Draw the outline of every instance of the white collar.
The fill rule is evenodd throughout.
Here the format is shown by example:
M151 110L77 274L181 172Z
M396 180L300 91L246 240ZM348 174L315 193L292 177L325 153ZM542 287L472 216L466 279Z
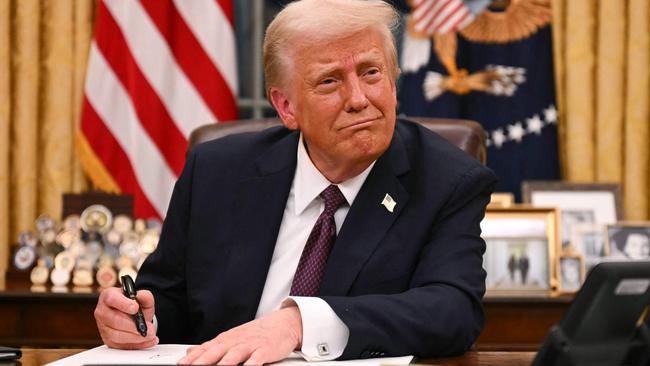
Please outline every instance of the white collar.
M304 145L303 135L301 133L297 151L297 162L296 173L294 181L295 197L295 214L300 215L314 199L316 199L322 191L332 184L314 165L309 156ZM362 173L337 185L346 199L347 203L351 206L376 161L373 161Z

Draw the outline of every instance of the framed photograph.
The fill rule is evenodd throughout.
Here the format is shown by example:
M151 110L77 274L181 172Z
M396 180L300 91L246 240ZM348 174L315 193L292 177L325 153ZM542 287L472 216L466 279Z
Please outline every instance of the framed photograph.
M619 260L650 260L650 222L620 222L607 227L607 242L610 249L610 253L609 258L613 258Z
M539 208L517 205L509 208L488 208L485 218L481 223L482 236L486 242L486 252L484 256L484 268L487 272L486 285L489 294L520 292L546 292L553 289L556 282L555 273L555 257L559 247L558 236L558 216L556 208Z
M609 255L609 247L606 238L606 225L602 225L593 223L583 223L572 226L571 237L572 248L578 253L583 255L585 267L587 272Z
M554 181L523 181L522 186L522 195L523 201L536 207L557 207L560 211L561 221L560 232L562 244L562 248L566 249L570 245L576 245L572 241L572 229L574 225L588 224L609 225L621 220L623 214L622 209L621 189L619 184L611 184L593 183L583 184Z
M585 279L585 266L583 256L580 254L565 254L558 257L559 278L559 286L558 290L561 292L570 293L578 291Z

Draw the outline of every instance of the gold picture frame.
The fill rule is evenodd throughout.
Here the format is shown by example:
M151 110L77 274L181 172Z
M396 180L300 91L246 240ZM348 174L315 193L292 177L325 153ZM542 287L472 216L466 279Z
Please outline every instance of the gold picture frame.
M488 207L491 208L506 208L512 206L515 202L515 198L513 193L509 192L495 192L491 194L491 198Z
M554 208L539 208L526 205L515 205L507 208L487 208L485 219L481 222L482 236L486 243L486 249L483 264L487 273L486 282L487 295L539 294L551 292L557 288L557 282L556 257L559 252L558 227L558 210Z

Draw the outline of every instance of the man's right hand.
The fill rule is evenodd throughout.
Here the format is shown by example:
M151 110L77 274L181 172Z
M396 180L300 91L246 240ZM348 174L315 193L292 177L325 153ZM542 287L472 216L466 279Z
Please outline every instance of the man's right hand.
M146 321L148 330L146 337L141 336L136 328L134 320L132 315L136 313L138 309L138 304L124 295L121 289L115 287L102 290L100 294L98 302L94 314L99 332L104 343L111 348L126 349L142 349L154 346L159 342L153 323L154 309L154 298L151 292L147 290L142 290L137 292L137 298Z

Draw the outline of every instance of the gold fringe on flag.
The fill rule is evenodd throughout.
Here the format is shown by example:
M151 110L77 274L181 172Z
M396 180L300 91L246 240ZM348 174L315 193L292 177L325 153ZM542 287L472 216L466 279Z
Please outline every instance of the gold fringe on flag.
M92 149L85 137L82 133L78 132L75 140L78 153L79 159L84 170L96 188L109 193L121 193L121 190L116 182Z

